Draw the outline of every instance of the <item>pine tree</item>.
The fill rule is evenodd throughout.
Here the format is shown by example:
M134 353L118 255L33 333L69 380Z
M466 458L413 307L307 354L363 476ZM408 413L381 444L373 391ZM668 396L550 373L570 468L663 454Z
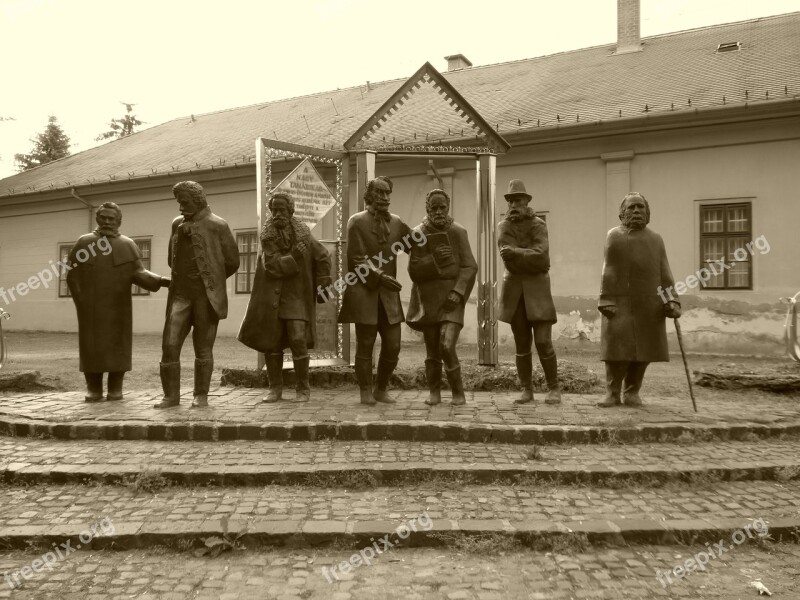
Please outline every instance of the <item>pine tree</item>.
M132 108L134 104L122 102L126 107L126 113L121 119L112 119L110 123L110 130L99 135L95 138L96 142L111 138L122 138L134 132L134 128L142 124L133 113Z
M51 115L48 119L48 123L44 131L37 135L36 139L29 140L35 145L30 154L17 153L14 157L18 167L19 171L24 171L70 155L69 149L71 141L57 122L57 117Z

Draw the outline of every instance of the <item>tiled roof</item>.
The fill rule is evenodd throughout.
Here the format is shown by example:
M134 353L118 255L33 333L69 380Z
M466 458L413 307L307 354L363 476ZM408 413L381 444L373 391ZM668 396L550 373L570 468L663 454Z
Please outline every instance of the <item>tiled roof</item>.
M800 96L800 12L779 16L644 38L642 52L614 55L615 44L445 73L447 79L485 119L503 135L524 130L545 130L554 126L580 126L588 122L626 119L696 108L770 101ZM177 119L37 168L0 180L0 196L158 174L254 161L254 139L259 136L330 149L342 149L342 143L394 93L404 80L394 80L355 87ZM441 140L449 143L461 137L461 128L470 131L453 111L440 112L443 104L437 94L424 86L376 134L397 142ZM727 42L741 42L741 50L717 54L717 45Z

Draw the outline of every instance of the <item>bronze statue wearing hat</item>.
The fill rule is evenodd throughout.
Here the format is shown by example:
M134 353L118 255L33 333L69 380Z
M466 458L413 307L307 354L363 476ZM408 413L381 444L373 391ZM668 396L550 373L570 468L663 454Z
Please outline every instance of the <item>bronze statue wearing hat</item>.
M547 381L548 393L545 400L546 404L559 404L561 400L557 369L557 361L551 338L552 325L557 321L555 309L551 294L549 272L550 267L548 233L544 221L537 217L529 206L532 196L526 192L524 183L520 180L511 180L505 197L508 203L508 211L498 226L498 244L505 269L501 293L498 319L511 325L516 347L516 365L523 392L514 403L525 404L533 401L532 382L532 343L534 343Z

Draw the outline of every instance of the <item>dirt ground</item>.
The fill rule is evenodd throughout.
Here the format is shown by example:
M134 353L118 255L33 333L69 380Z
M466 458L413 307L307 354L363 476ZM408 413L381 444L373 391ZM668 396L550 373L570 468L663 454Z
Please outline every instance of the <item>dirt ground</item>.
M83 376L78 370L78 342L76 333L24 332L6 332L8 361L3 371L39 370L44 382L58 389L72 390L84 388ZM126 389L148 389L160 387L158 368L161 350L161 336L156 334L133 335L133 369L126 377ZM686 378L681 356L673 354L669 363L652 363L646 375L643 394L688 396ZM215 346L215 369L218 375L222 368L256 368L257 354L232 337L218 337ZM720 356L705 354L689 354L689 367L693 370L734 363L744 368L773 367L780 364L791 365L792 361L787 357ZM588 342L560 341L555 344L558 357L583 365L603 378L604 366L599 359L599 346ZM425 356L424 344L414 340L404 339L399 366L416 366L423 363ZM191 382L193 361L191 342L187 339L182 356L184 382ZM459 357L466 359L477 359L477 350L474 344L459 345ZM743 394L735 392L695 387L695 395L699 398L708 394ZM514 349L510 347L502 347L499 352L500 362L513 362ZM756 399L760 392L747 392L749 399Z

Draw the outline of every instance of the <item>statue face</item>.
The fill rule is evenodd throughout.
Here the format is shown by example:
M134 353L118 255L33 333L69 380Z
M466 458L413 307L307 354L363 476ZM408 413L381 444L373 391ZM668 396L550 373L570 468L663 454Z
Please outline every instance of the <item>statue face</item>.
M101 232L106 233L110 232L115 233L119 228L121 223L121 219L116 210L106 208L99 211L96 216L96 221Z
M388 183L382 180L376 180L373 185L372 192L372 204L376 210L387 212L389 208L391 191Z
M289 208L289 203L283 198L279 197L273 199L272 203L271 212L273 220L276 226L282 228L288 225L292 214Z
M188 220L192 218L199 210L190 194L182 191L178 193L177 198L181 215Z
M430 198L429 205L427 211L429 219L435 227L442 229L446 227L449 210L449 205L447 201L443 196L436 194Z
M506 214L507 219L513 220L522 216L526 211L530 202L528 197L520 195L512 196L507 200L508 204L508 210Z
M632 229L642 229L647 225L646 207L644 201L640 198L636 196L631 196L626 202L622 217L623 224Z

